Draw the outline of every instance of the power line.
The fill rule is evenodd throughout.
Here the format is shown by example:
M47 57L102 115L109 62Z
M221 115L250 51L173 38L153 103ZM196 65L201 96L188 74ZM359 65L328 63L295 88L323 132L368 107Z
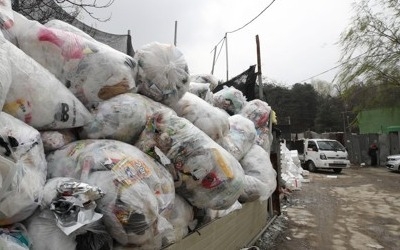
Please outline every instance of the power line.
M338 65L333 67L318 74L301 81L297 81L300 82L304 82L319 76L331 71L346 64L351 61L359 58L368 52L369 51L365 52L359 55L344 62Z
M267 10L275 1L276 0L272 0L272 2L268 5L255 17L247 23L241 27L235 30L227 32L225 33L233 33L238 31L242 29L251 23L255 20Z
M272 0L272 2L265 7L260 13L248 22L239 28L236 29L225 33L225 35L214 47L214 49L212 49L211 54L214 51L215 47L216 47L222 42L226 39L226 34L228 34L236 32L244 28L250 24L266 11L276 0Z

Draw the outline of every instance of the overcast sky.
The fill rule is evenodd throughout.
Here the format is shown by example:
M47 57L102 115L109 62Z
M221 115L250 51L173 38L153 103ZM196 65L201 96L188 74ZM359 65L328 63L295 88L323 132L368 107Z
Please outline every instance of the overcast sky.
M260 40L262 75L283 84L290 85L310 78L336 66L340 55L340 48L337 44L340 34L348 25L352 15L351 0L276 0L267 10L251 23L244 28L228 35L228 78L235 76L257 63L256 50L256 34ZM129 29L132 35L132 41L135 51L144 45L154 41L162 43L174 43L175 20L177 23L177 46L185 56L191 74L198 74L211 73L214 47L218 44L227 32L238 29L250 21L270 4L273 0L253 0L249 1L237 0L116 0L110 8L95 11L97 17L107 17L111 15L111 21L101 23L85 18L85 22L103 31L116 34L126 34ZM214 68L214 74L218 79L226 80L227 74L225 46L223 48ZM336 71L334 70L315 78L331 82Z

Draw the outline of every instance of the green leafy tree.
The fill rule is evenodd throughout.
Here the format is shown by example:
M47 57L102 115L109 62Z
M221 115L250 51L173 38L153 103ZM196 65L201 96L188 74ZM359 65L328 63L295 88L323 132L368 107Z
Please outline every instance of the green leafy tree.
M318 109L315 120L315 130L320 133L327 132L334 132L343 131L343 118L344 110L343 103L340 97L324 96L326 97L321 97L319 102Z
M339 43L342 47L342 53L341 60L343 65L337 76L338 89L342 91L348 88L355 82L373 81L376 84L383 83L394 85L400 85L399 61L400 57L400 6L398 0L360 0L353 3L355 14L351 21L350 26L341 34Z

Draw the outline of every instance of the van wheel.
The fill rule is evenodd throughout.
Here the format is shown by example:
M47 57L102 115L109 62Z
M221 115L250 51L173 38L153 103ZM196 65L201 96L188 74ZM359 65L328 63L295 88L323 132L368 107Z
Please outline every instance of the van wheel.
M315 165L312 161L309 161L307 164L308 170L311 172L315 172L317 169Z
M332 170L336 173L341 173L342 169L338 168L336 168Z

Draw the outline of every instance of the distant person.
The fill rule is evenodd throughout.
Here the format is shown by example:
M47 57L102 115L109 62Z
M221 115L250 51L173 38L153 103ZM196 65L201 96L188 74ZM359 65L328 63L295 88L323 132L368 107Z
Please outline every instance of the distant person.
M371 166L377 166L377 152L379 149L375 142L371 144L368 151L368 155L370 156L371 162Z

